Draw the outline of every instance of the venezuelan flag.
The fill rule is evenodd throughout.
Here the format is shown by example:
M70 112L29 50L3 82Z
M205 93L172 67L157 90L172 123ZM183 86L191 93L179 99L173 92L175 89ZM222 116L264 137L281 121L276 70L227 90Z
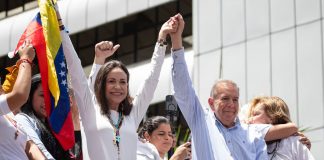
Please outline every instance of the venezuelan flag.
M60 31L53 3L57 1L45 0L38 0L40 11L27 27L27 28L21 37L16 48L16 51L22 44L26 38L30 39L35 48L42 81L42 85L44 94L44 99L49 122L55 136L65 150L72 148L74 144L74 131L70 108L70 104L68 92L67 73L67 66L66 64L62 46L62 40L60 35Z

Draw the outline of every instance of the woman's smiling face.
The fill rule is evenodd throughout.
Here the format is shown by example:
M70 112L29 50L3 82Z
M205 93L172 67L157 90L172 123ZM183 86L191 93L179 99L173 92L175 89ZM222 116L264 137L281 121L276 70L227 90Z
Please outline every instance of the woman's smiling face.
M43 89L41 83L39 83L34 93L33 92L32 105L33 109L38 117L42 119L47 117L46 109L45 107L44 96Z
M118 107L121 102L126 98L128 91L127 75L121 68L117 67L116 67L109 72L106 79L106 97L111 108L110 109L114 110L118 110Z

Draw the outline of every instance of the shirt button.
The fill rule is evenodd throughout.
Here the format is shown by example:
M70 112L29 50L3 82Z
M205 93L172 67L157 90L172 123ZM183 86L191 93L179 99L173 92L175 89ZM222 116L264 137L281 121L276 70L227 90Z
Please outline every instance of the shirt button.
M228 140L228 143L230 143L230 140Z

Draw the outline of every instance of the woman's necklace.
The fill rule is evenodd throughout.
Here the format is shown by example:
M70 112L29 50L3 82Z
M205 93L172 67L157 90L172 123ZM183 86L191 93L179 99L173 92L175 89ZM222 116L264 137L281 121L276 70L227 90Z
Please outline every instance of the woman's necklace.
M114 139L113 140L113 144L117 147L118 155L118 160L120 156L120 144L119 146L121 138L120 137L120 133L119 131L123 121L124 117L125 116L121 113L123 112L119 112L118 119L117 123L115 124L111 118L109 113L108 116L107 115L109 121L113 127L114 131L113 135Z
M280 140L271 141L266 144L271 144L275 143L275 147L272 149L273 150L269 152L268 150L267 153L269 155L273 154L272 155L270 159L271 160L276 156L279 145L281 140L279 139Z

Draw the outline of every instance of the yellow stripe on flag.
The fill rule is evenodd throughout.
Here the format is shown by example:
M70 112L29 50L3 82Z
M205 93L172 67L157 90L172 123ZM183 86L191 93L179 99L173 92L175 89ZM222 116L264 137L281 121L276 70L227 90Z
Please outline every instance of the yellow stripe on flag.
M62 40L60 35L59 26L57 19L56 13L54 7L55 2L56 4L56 0L38 0L39 7L41 16L41 18L46 45L46 52L48 63L48 83L49 89L51 93L54 98L55 104L55 108L57 105L60 93L60 91L58 83L56 70L54 64L54 60L61 44Z

